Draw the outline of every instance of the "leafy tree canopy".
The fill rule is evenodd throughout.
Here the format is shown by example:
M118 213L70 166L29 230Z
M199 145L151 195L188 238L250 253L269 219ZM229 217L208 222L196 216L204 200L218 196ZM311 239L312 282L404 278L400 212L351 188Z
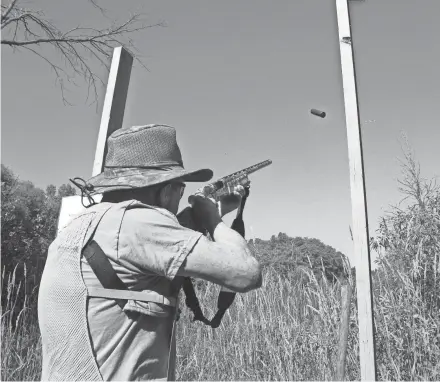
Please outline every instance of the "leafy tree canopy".
M348 262L345 255L315 238L299 237L289 237L287 234L279 232L278 236L272 235L271 240L262 240L260 239L250 240L249 243L254 250L256 256L264 267L270 266L275 268L283 275L294 272L301 268L311 269L317 278L321 278L323 274L330 282L347 276Z
M56 233L58 216L62 197L75 194L75 189L67 183L57 188L50 184L45 191L35 186L32 182L20 180L11 169L1 164L1 201L2 205L1 226L1 236L2 270L7 274L12 272L16 266L19 266L17 279L24 277L23 267L25 263L27 272L27 282L33 282L32 287L39 282L46 258L48 247L55 237Z

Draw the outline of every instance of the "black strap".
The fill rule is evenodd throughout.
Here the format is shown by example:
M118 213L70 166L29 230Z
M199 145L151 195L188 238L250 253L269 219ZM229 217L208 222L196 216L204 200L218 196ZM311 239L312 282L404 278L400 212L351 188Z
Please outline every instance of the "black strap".
M219 326L226 311L232 304L235 298L236 293L234 292L222 290L219 295L217 305L218 311L210 322L203 314L191 280L190 278L186 277L183 282L183 289L186 297L185 299L185 303L189 309L193 312L193 321L200 321L214 329ZM249 187L244 188L246 192L242 199L236 217L230 227L240 234L244 239L245 235L245 228L243 218L243 212L246 200L249 194Z
M85 257L96 276L105 289L130 290L117 275L108 258L100 246L93 240L83 248L82 255ZM124 308L128 300L124 299L115 299L115 300L122 310ZM180 309L176 308L176 321L178 321L180 317ZM138 313L130 312L126 313L130 315L135 316L139 315Z
M105 289L109 289L128 290L128 288L117 275L108 258L100 246L93 240L84 248L82 253L98 279ZM115 299L119 306L123 309L127 302L127 300Z

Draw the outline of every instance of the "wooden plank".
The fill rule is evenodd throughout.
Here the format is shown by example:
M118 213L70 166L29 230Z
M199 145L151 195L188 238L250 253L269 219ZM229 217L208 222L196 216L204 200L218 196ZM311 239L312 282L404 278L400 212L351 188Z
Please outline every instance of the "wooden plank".
M61 206L58 221L57 228L59 232L69 222L72 217L82 212L86 209L82 204L81 195L73 195L71 196L63 197L61 201ZM93 198L97 203L101 201L102 195L94 195Z
M99 130L94 162L92 172L92 176L96 176L103 171L103 167L107 150L107 139L113 132L122 127L123 120L129 84L133 60L133 57L122 47L116 47L114 50L108 79L106 93L102 113L101 122ZM82 212L85 208L82 203L80 194L63 198L58 219L58 231L66 225L73 216ZM101 200L101 196L97 195L93 197L97 203Z
M346 358L348 341L348 337L350 318L351 287L348 283L341 285L341 313L340 317L339 338L338 355L338 359L336 367L335 381L341 381L345 380L345 374Z
M356 83L349 10L348 5L348 0L336 0L339 40L346 121L351 193L354 250L356 271L356 281L358 308L359 334L360 367L362 380L376 380L375 346L374 335L373 307L371 283L371 269L367 212L361 133L360 126Z
M81 201L81 196L77 195L71 196L63 197L61 201L61 205L59 214L57 228L58 226L58 232L64 227L66 226L73 216L81 212L81 211L86 208L82 206Z
M107 139L113 132L122 127L123 120L127 96L132 66L133 58L123 47L116 47L114 51L107 85L107 89L103 106L101 121L95 154L95 158L93 167L92 176L95 176L102 172L107 148Z

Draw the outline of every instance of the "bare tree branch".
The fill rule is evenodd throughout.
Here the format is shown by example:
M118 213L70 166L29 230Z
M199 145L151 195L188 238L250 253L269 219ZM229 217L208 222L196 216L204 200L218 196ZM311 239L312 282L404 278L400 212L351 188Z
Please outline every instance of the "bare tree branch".
M105 8L101 7L97 2L96 0L89 0L92 5L99 10L102 14L103 15L105 16L107 12L106 12Z
M3 13L2 11L1 20L2 25L4 21L6 21L9 14L14 8L16 4L17 0L12 0L8 7L2 5L2 9L6 9L5 10Z
M60 87L64 103L68 104L65 95L65 81L74 85L74 77L81 77L88 85L88 98L91 90L94 95L94 103L98 99L98 85L105 83L94 70L93 62L95 62L109 70L111 56L115 46L122 46L135 57L136 61L144 68L148 70L145 64L134 54L136 47L129 35L153 27L164 26L163 22L148 24L142 21L140 14L133 14L125 21L121 23L113 23L107 28L101 29L90 27L78 26L66 31L62 31L45 17L43 12L19 7L20 0L12 0L8 6L2 5L1 25L2 33L1 45L9 46L15 50L29 51L45 61L52 69L56 77L56 81ZM66 70L61 69L61 67L39 49L43 46L51 46L59 53L65 64ZM98 0L87 0L105 16L106 10L98 4Z

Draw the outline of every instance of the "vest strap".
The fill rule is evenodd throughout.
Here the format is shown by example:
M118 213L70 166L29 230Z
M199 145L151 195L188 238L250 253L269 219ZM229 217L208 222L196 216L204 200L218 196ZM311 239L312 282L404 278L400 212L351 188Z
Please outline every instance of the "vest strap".
M174 307L176 306L176 298L170 297L166 297L156 292L152 291L143 291L123 290L113 289L94 287L88 287L88 295L91 297L99 297L109 299L132 300L142 301L147 302L152 302Z
M99 297L116 300L119 306L123 309L128 300L136 300L149 302L153 302L169 306L175 307L177 300L173 297L166 297L154 291L137 291L129 290L116 273L107 257L100 246L93 240L83 249L83 255L87 261L103 287L91 287L87 288L89 297Z

